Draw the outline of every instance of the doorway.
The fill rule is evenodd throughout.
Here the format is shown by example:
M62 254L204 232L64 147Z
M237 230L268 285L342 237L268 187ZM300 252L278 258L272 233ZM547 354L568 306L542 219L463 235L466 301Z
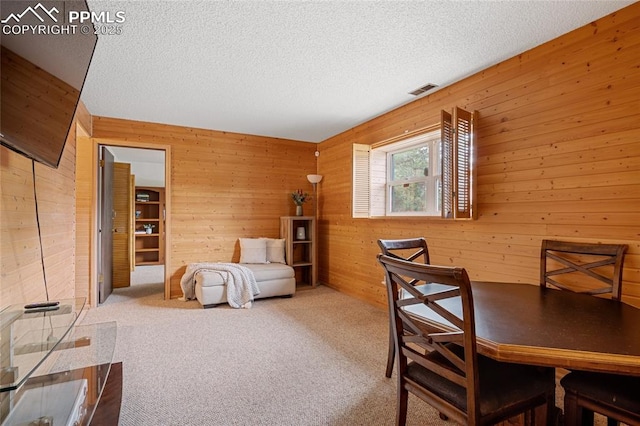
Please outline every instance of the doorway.
M165 195L169 195L168 181L169 159L170 154L167 147L134 146L111 145L99 140L98 151L107 150L113 157L114 171L112 180L113 188L112 227L103 221L108 214L98 216L98 250L104 245L103 240L112 239L113 249L110 257L105 249L97 258L98 272L112 267L111 283L104 282L108 274L101 272L98 277L98 302L103 303L109 295L103 295L103 288L112 287L116 289L133 285L148 284L158 284L159 291L163 291L165 299L169 298L169 283L167 265L169 257L166 253L170 234L168 224L170 203L164 201ZM98 206L107 204L103 190L104 184L99 178Z

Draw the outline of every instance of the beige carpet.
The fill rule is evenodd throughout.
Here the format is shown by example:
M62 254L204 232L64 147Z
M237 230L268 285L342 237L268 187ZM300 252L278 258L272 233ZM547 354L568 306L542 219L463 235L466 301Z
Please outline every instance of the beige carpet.
M115 361L123 361L124 383L120 425L393 425L395 413L395 378L387 379L384 375L387 345L387 320L385 312L325 287L299 292L292 298L259 299L250 310L238 310L223 306L205 310L195 301L162 300L162 284L145 284L115 290L106 303L89 311L82 324L116 320L119 325ZM431 407L411 397L408 425L446 425Z
M149 284L156 283L164 283L164 265L143 265L141 266L136 266L131 273L130 278L131 285Z
M259 299L250 310L232 309L225 305L205 310L195 301L163 300L163 284L136 284L115 291L103 305L88 312L82 324L116 320L119 327L114 361L123 361L124 381L120 425L393 425L395 418L395 374L390 380L384 377L388 334L386 312L325 287L298 292L293 298ZM452 425L439 419L437 411L410 395L408 425ZM562 388L557 386L557 405L562 407ZM597 417L596 425L607 424L603 418Z

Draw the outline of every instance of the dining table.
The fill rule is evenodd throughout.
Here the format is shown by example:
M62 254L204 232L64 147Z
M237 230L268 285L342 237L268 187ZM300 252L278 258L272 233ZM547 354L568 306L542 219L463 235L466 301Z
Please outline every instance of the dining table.
M609 299L523 283L471 281L478 353L500 361L552 367L640 376L640 309L625 303ZM427 328L432 330L451 331L452 325L427 307L421 304L405 308ZM439 302L447 305L456 315L461 316L460 298L453 298ZM441 290L441 284L426 284L418 287L424 293Z

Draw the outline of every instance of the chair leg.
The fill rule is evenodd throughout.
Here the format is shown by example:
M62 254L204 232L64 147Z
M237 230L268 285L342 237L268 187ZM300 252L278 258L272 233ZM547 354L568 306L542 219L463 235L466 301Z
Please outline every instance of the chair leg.
M395 345L393 332L390 327L389 334L389 341L388 356L385 376L389 379L392 375L394 363L395 355Z
M562 415L562 410L556 406L556 396L555 387L546 393L546 398L544 406L544 413L538 412L539 421L536 421L536 410L535 406L531 411L532 420L532 424L541 423L543 418L546 425L559 426ZM555 381L555 368L543 367L539 367L540 374L549 375L549 379Z
M546 425L560 425L560 418L562 414L560 409L555 405L555 389L548 393L545 407L546 411Z
M564 415L564 422L565 426L592 426L594 423L594 415L593 411L587 410L580 406L578 403L576 394L565 389L564 406L565 410Z
M547 416L547 424L557 426L563 426L565 425L564 414L561 408L558 407L554 404L550 406L550 410L552 414L552 416L551 417Z
M408 392L400 382L398 388L397 403L397 407L396 426L405 426L406 424L408 404Z
M532 408L523 413L524 421L524 425L529 426L534 426L535 424L535 408Z
M594 411L588 410L582 407L577 407L580 412L581 422L583 426L593 426L595 421Z
M567 426L576 426L580 425L582 420L579 414L580 410L578 408L577 404L576 395L575 395L568 391L565 391L564 404L564 424Z

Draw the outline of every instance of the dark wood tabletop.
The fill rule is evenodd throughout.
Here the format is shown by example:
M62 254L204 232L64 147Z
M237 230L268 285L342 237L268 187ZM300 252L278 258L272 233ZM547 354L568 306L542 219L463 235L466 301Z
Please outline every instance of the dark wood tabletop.
M640 376L640 310L627 304L596 297L532 285L516 283L472 282L478 351L497 360L571 369L608 372ZM448 328L447 322L426 307L418 305L412 312L430 326L445 330ZM428 292L429 283L422 290Z

